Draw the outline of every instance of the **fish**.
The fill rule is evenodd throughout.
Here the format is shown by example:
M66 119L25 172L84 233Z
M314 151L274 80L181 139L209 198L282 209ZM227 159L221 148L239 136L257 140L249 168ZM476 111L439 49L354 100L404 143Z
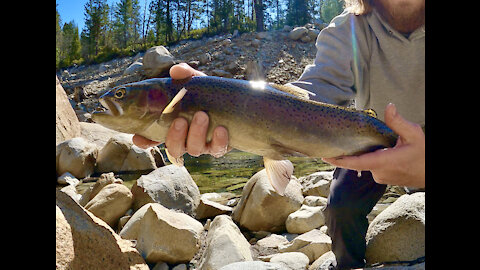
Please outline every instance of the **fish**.
M251 81L211 76L196 76L183 80L175 80L171 78L154 78L113 87L98 98L104 109L92 112L92 120L108 128L121 132L140 135L151 140L163 143L173 119L183 116L190 123L195 112L202 111L207 113L210 121L206 140L211 141L214 127L223 126L229 131L229 147L262 156L269 181L276 192L283 196L293 173L294 168L288 157L294 156L318 158L324 158L364 154L378 149L395 146L398 136L384 122L375 117L374 112L370 110L358 110L308 99L313 93L292 85L279 85L262 81ZM167 158L174 164L183 167L183 158L173 158L166 149Z

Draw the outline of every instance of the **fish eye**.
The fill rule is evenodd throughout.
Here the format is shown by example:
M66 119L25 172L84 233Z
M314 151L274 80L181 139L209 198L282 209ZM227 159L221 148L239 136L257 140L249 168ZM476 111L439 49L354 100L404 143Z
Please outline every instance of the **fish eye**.
M115 95L114 93L115 98L120 99L124 97L126 92L125 88L121 88L117 90L116 89Z

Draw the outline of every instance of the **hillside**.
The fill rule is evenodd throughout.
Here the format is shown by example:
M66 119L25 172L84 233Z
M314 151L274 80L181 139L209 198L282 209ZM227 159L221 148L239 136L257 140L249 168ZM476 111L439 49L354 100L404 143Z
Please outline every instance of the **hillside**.
M174 57L176 63L186 62L195 68L209 75L228 77L239 79L248 79L256 72L253 63L257 63L262 70L260 74L264 74L266 81L281 84L296 80L302 73L306 65L313 63L316 51L315 44L315 38L306 38L295 40L289 37L290 29L286 31L281 30L257 33L244 33L240 35L229 34L200 40L185 40L176 45L167 48ZM148 78L138 72L132 74L124 75L124 71L139 58L143 56L144 52L140 52L135 56L114 59L108 62L94 65L73 67L59 71L57 75L70 100L78 116L80 121L89 121L89 115L98 105L98 96L107 89L122 84ZM168 76L167 72L162 76Z

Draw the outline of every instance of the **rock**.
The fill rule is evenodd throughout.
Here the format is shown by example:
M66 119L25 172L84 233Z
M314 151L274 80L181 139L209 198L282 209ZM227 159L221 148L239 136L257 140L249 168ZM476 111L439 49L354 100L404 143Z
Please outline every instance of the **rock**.
M126 69L124 71L123 75L130 75L140 71L143 69L143 58L141 57L133 63Z
M58 206L56 206L56 269L67 269L75 257L75 253L73 239L71 231L71 228L62 212Z
M151 148L143 149L133 144L131 136L119 134L112 137L98 153L96 172L110 172L129 171L152 170L157 168L157 164L154 155L155 149Z
M66 93L59 81L58 77L56 77L56 142L57 146L60 142L79 136L80 130L79 121L70 103Z
M119 218L123 216L127 210L131 207L133 200L133 196L129 189L125 185L113 183L106 186L100 190L97 195L86 204L85 208L96 216L104 221L113 228L117 225Z
M232 78L233 77L231 73L221 69L214 69L213 71L212 69L212 74L215 76L230 78Z
M308 30L307 28L302 26L303 27L296 27L292 30L289 32L288 37L292 40L297 40L301 38L303 36L308 32Z
M285 195L281 196L275 192L268 179L265 168L254 175L246 184L243 189L241 198L233 213L233 218L239 225L252 231L263 231L277 232L285 230L285 222L289 214L293 213L300 208L304 199L301 193L301 186L296 179L292 179L287 186L285 191Z
M289 233L296 233L301 234L320 227L325 224L325 219L324 215L322 211L323 208L319 206L312 206L302 205L300 209L294 212L289 215L286 221L286 228Z
M148 270L149 268L139 253L134 247L131 241L122 239L103 221L87 211L62 192L56 191L56 255L56 259L57 269L113 269Z
M199 270L216 270L226 265L236 262L253 261L250 249L250 245L238 228L229 216L225 215L219 215L211 222L206 241L206 249L200 260Z
M90 176L94 171L97 155L98 157L98 150L96 145L88 142L84 139L80 137L76 137L62 142L56 146L56 171L57 175L62 175L67 172L68 172L77 178L84 178Z
M333 263L333 265L336 265L336 259L335 254L331 251L329 251L325 253L317 259L310 265L308 269L311 270L326 270L330 269L327 267Z
M114 183L122 184L124 182L120 179L115 178L113 172L109 172L111 173L105 173L101 174L99 178L95 183L95 184L91 186L86 190L84 192L79 202L80 205L85 206L89 201L95 197L98 193L102 189L107 185Z
M329 194L330 188L330 184L333 178L333 171L322 171L320 172L316 172L307 176L301 177L298 179L302 186L303 196L319 196L327 198Z
M305 43L311 42L313 40L307 35L305 35L301 37L300 40Z
M262 248L273 248L278 249L278 246L281 245L288 244L288 242L289 242L285 236L275 234L271 234L271 235L257 241L256 244L258 246Z
M302 270L306 269L309 264L309 259L304 253L298 252L288 252L284 253L276 254L275 255L271 257L270 262L273 263L283 264L284 265L288 268L292 270Z
M366 257L367 263L395 261L410 261L425 256L425 192L419 192L409 195L405 194L399 198L376 217L369 226L366 237L367 242Z
M317 229L315 229L300 235L287 244L279 246L279 252L301 252L308 256L309 260L309 263L311 263L325 253L331 250L331 240L329 236Z
M121 136L126 136L130 138L134 135L122 133L106 128L99 124L95 123L80 122L80 126L81 130L80 133L80 137L84 138L89 142L97 145L99 149L103 148L110 138L120 134L124 134Z
M327 204L328 199L326 197L316 196L306 196L304 201L303 204L309 206L320 206L325 207Z
M308 33L307 34L313 42L314 41L316 40L318 35L319 35L320 31L316 29L308 29Z
M57 178L57 183L63 185L71 185L75 186L79 184L80 181L76 178L71 173L67 172L61 175L61 176Z
M157 169L146 175L142 175L133 186L131 190L134 196L134 202L133 206L134 210L138 209L147 203L157 202L168 208L182 211L193 217L200 201L200 193L198 187L188 172L185 167L179 167L176 165L171 164Z
M283 29L282 30L282 31L287 32L289 32L293 30L293 28L292 27L288 25L284 25Z
M271 40L270 33L268 32L258 32L257 34L256 32L255 38L258 39L264 39Z
M157 203L150 203L145 205L137 211L134 214L124 226L119 235L123 238L137 241L136 247L148 263L155 263L160 261L172 264L189 262L200 248L200 237L203 231L203 227L201 223L186 214L174 212Z
M196 210L196 217L197 219L201 219L213 217L224 214L230 215L232 213L233 209L232 207L222 205L222 204L212 201L211 201L207 199L202 195L201 199L200 197L200 202Z
M169 267L167 263L163 262L160 262L156 264L152 269L153 270L169 270Z
M76 202L78 203L81 198L82 195L78 194L77 190L76 190L75 186L71 185L69 185L60 189L61 192L63 192L69 196Z
M268 262L258 261L248 261L246 262L236 262L222 267L218 270L272 270L291 270L285 266L281 264Z
M206 53L199 55L198 59L200 63L200 64L204 65L210 62L212 59L211 55L209 53Z
M251 43L252 46L256 48L260 47L261 43L262 44L260 40L256 39L254 39Z
M174 64L174 58L167 49L163 46L156 46L147 50L143 58L143 67L145 74L149 77L154 77L163 73L169 70Z

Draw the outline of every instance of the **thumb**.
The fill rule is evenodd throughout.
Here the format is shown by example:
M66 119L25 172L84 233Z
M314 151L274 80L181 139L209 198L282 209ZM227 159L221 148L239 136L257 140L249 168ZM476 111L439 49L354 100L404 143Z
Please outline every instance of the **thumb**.
M400 115L397 111L396 107L393 103L389 103L386 108L385 113L385 124L406 141L410 141L412 139L416 139L421 133L423 136L423 132L421 129L420 125L410 122Z

